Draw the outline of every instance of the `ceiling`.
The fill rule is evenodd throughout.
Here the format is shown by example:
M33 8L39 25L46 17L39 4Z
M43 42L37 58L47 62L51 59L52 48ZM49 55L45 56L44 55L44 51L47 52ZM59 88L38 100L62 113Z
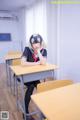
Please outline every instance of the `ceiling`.
M34 3L36 0L0 0L0 10L17 10L17 9L23 8L23 7L26 7L32 4L32 3ZM38 1L38 0L37 1Z

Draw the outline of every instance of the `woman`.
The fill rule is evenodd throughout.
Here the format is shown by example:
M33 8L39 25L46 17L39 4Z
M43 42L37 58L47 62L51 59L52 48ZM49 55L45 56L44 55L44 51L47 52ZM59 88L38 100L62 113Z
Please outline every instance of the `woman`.
M32 66L33 65L41 65L46 64L47 53L46 48L45 50L42 46L43 41L42 37L38 34L34 35L33 34L30 38L29 43L30 41L31 48L29 47L25 47L22 57L21 62L22 65ZM28 107L29 109L29 104L31 97L32 94L35 87L37 87L37 84L41 82L38 80L36 81L25 83L26 87L27 85L27 90L25 94L25 103L26 113L29 113ZM27 117L26 120L33 120L33 118L31 117Z

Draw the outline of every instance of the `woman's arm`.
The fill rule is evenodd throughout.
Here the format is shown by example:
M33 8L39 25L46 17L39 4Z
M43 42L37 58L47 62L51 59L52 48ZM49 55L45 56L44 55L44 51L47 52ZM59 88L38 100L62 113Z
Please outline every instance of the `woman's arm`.
M21 65L25 65L23 66L27 65L28 66L39 65L40 63L40 61L36 62L27 62L25 57L22 57L21 60Z
M40 60L40 64L46 64L47 60L47 58L41 54L40 50L38 50L38 56Z

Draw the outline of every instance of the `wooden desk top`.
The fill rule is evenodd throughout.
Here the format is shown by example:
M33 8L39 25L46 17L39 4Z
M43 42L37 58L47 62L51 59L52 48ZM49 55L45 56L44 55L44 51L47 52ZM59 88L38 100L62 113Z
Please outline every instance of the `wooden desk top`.
M5 60L9 60L14 59L21 58L22 53L17 53L19 54L8 54L5 56Z
M40 65L32 66L24 66L20 65L16 66L10 66L11 70L17 75L19 76L20 75L28 74L40 72L45 71L54 70L58 68L56 65L48 64L44 65Z
M31 96L32 99L35 103L40 109L45 116L46 116L48 120L80 120L80 83L75 84L71 85L65 87L59 88L52 90L47 91L42 93L38 93L34 95Z

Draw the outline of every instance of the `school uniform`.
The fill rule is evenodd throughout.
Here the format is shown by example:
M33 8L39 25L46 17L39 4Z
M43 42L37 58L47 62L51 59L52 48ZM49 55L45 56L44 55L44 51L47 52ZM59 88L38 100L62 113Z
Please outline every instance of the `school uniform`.
M37 84L40 83L40 80L36 80L38 81L34 81L26 83L24 84L28 87L27 88L25 95L25 103L26 113L29 113L28 109L30 100L31 100L31 96L35 87L37 87ZM28 47L25 47L24 52L23 51L22 57L25 57L26 61L29 62L38 62L39 61L39 57L36 55L34 53L33 49ZM41 56L47 57L47 50L43 48L40 50L40 53L43 55Z

